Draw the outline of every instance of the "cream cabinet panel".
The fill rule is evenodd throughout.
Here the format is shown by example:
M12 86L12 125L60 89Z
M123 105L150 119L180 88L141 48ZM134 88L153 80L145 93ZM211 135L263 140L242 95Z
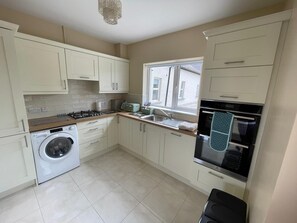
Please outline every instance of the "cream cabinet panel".
M67 75L68 79L84 80L97 81L98 81L98 57L94 55L89 54L71 50L65 49L66 55Z
M245 191L246 183L235 179L226 175L198 164L199 168L199 173L198 180L196 185L204 191L208 193L209 194L213 188L216 188L224 191L234 195L242 199Z
M160 150L160 140L161 136L162 128L152 125L144 123L143 126L143 134L144 132L143 139L143 157L147 159L154 163L159 164Z
M66 94L68 91L67 79L66 70L65 55L64 48L49 45L28 40L17 38L15 38L18 62L18 65L20 73L22 86L24 94Z
M229 101L239 102L258 103L264 104L265 102L268 89L270 81L272 70L272 66L265 66L261 67L255 67L239 68L223 69L205 70L203 77L203 82L201 94L201 98L204 99L220 100Z
M251 28L223 34L209 37L207 43L207 51L205 61L205 69L220 68L237 67L250 66L269 65L273 65L279 37L282 23L279 22L266 25L259 26Z
M161 162L160 160L161 165L180 176L190 180L192 179L192 169L194 154L195 147L195 143L196 137L189 136L173 131L169 131L165 130L163 135L164 139L164 145L161 149Z
M0 138L0 154L1 152L0 161L0 193L20 185L35 179L35 170L33 157L29 134L21 134L15 136Z
M114 74L115 73L114 68L115 70L114 64L114 60L108 58L100 57L99 58L99 93L113 93L115 89Z
M107 118L108 134L108 147L110 147L114 146L118 144L118 116L115 116Z
M131 147L128 149L130 149L135 153L142 156L143 142L143 129L144 123L130 119L131 125Z
M119 137L119 144L129 149L131 146L131 122L129 118L124 118L126 117L119 116L119 127L118 131Z
M28 127L24 101L22 93L20 87L19 77L17 68L15 48L14 41L13 33L11 31L0 29L0 102L1 106L0 127L0 137L3 137L17 134L24 133L28 131Z
M115 61L115 87L117 92L120 93L128 93L129 91L129 64L128 62L120 61Z
M87 142L83 143L79 145L80 147L80 159L83 159L91 156L99 152L101 152L107 149L107 137L103 137L101 138L97 138L90 140Z

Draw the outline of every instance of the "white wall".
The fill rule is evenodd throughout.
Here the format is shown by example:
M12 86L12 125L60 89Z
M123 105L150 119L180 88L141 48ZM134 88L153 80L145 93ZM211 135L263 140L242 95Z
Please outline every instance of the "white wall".
M250 223L261 223L265 221L280 170L288 143L297 110L297 102L296 98L297 94L297 77L296 73L297 69L297 34L296 30L297 24L297 15L296 4L297 0L294 0L294 7L293 16L290 21L283 53L281 60L275 87L273 94L269 112L268 111L267 122L264 131L256 164L253 177L249 179L250 188L248 202L250 207L249 214Z

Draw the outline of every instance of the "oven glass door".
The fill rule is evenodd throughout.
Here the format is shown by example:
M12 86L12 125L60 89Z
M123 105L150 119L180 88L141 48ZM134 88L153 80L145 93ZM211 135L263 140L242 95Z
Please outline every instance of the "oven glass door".
M252 154L253 146L247 147L243 147L239 145L233 144L229 144L227 150L220 152L212 149L209 145L209 136L204 136L198 135L196 141L195 158L201 162L197 162L205 165L218 171L218 166L221 172L236 177L240 179L246 178L248 174L250 163L251 158L250 153Z

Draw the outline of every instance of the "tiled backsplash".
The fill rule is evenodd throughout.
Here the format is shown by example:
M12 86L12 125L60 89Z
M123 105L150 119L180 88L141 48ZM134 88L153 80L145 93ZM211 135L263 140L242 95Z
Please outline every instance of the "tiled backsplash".
M68 80L69 93L64 95L30 95L25 96L25 102L27 113L29 119L36 118L52 116L59 114L72 112L75 111L87 110L91 110L96 108L96 102L98 101L102 102L102 109L110 109L110 99L125 99L127 96L127 94L104 94L98 93L99 89L98 82L89 81L73 80Z

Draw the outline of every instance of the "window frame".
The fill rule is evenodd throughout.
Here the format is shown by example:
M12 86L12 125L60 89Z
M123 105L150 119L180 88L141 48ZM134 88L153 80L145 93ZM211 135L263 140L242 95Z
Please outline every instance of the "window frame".
M169 61L159 62L144 64L143 67L143 73L144 77L143 86L143 102L144 104L148 102L149 102L150 96L150 73L150 69L154 67L159 67L170 66L177 67L174 70L173 77L174 75L173 88L174 88L172 98L172 106L170 107L155 105L151 105L152 108L159 108L163 110L169 111L173 111L173 112L197 116L200 96L197 98L197 105L196 109L191 109L179 106L178 107L179 95L179 89L180 73L181 67L187 64L200 63L202 63L202 67L201 72L202 74L203 68L203 57L199 57L197 58L192 58L179 60ZM201 86L201 75L200 77L200 81L199 86Z

